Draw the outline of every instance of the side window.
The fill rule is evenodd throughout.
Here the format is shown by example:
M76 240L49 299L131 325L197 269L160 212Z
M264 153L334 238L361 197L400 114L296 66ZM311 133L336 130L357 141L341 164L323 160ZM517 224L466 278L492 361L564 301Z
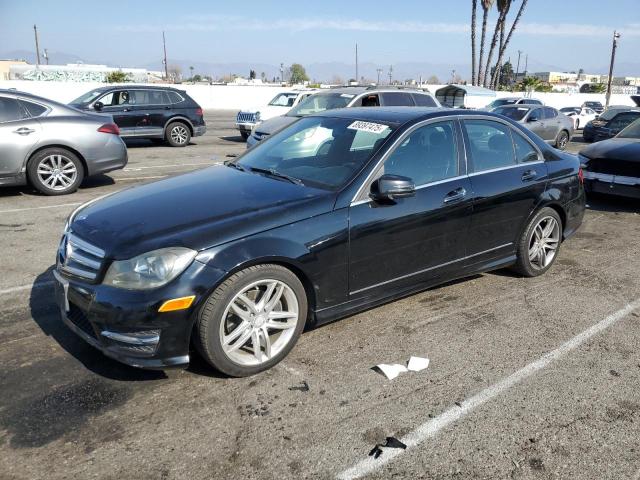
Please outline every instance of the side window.
M532 122L534 121L538 121L543 120L543 109L541 108L534 108L529 115L529 116L527 120Z
M550 119L554 118L558 116L558 114L557 110L554 109L549 107L546 107L542 110L544 110L544 118L546 119Z
M375 107L380 106L380 103L379 98L377 94L367 94L369 95L364 95L359 101L358 100L354 106L371 107Z
M22 106L28 113L30 117L38 117L43 114L47 111L47 107L42 105L27 101L23 100L20 100L20 103Z
M409 93L401 92L386 92L382 94L384 106L414 106L413 99Z
M515 149L516 159L518 163L524 163L539 160L538 152L522 135L516 132L512 132L512 136Z
M17 100L13 98L0 97L0 122L14 121L26 118L26 113L19 104Z
M102 103L104 107L108 106L112 106L113 104L114 96L114 92L110 92L99 99L98 101Z
M516 161L514 150L509 128L500 123L488 120L464 120L464 127L469 141L473 172L478 172L515 165Z
M385 161L383 173L403 176L411 178L417 186L457 176L458 172L458 157L455 136L454 122L448 121L428 125L418 128L407 137L391 154Z
M540 101L531 99L531 100L528 101L529 104L540 105L542 105L542 101L541 103Z
M416 106L433 107L437 107L437 105L431 96L424 94L413 94L413 98L415 102Z
M149 105L149 92L144 90L132 90L130 92L129 103L133 105Z

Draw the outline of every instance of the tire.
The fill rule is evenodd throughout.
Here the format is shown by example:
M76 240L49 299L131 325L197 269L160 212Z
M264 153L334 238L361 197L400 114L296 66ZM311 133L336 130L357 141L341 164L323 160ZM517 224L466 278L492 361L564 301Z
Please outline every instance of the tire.
M32 186L45 195L53 196L73 193L78 189L84 178L84 167L79 157L70 151L62 148L47 148L38 152L28 161L27 172L29 180Z
M296 275L280 265L265 264L250 267L234 274L221 284L209 297L200 310L194 331L194 343L201 356L212 366L224 374L234 377L249 376L268 369L280 362L294 346L303 330L306 322L308 303L304 287ZM252 348L257 338L258 352ZM265 299L270 287L272 293ZM279 325L269 329L268 325Z
M249 133L245 131L240 131L240 134L243 140L246 141L248 139L249 135Z
M551 268L557 257L560 250L562 235L562 222L560 217L554 209L545 207L536 214L529 223L523 233L517 245L517 259L515 264L513 270L525 277L533 277L541 275ZM544 238L543 248L539 247L538 238ZM549 235L545 235L545 228L551 228ZM539 254L542 249L543 255Z
M566 146L570 139L569 134L566 130L561 130L558 134L556 138L555 144L555 148L560 149L558 150L563 150L567 147Z
M166 141L173 147L183 147L189 144L191 137L189 126L183 122L177 121L169 124L166 129Z

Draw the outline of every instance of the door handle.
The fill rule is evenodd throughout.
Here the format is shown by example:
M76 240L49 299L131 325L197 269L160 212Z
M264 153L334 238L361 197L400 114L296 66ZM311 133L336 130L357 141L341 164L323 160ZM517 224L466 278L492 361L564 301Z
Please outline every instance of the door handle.
M24 127L22 127L18 129L13 131L13 132L22 136L28 135L35 132L35 130L33 129L28 128Z
M124 108L123 110L124 112L128 112L132 110L128 108Z
M523 173L521 178L523 182L535 179L537 176L537 172L534 170L528 170Z
M465 198L467 191L462 187L459 188L454 190L450 192L444 197L443 202L445 204L446 204L459 201Z

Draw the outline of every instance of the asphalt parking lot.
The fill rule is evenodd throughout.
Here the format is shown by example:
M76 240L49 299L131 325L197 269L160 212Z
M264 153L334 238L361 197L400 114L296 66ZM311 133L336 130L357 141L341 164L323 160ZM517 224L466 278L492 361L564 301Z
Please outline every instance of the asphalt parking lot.
M602 197L590 198L584 224L577 235L563 244L558 261L546 276L525 280L502 270L438 287L305 333L291 354L274 369L246 379L222 378L196 358L186 371L149 372L132 369L100 355L64 327L54 304L50 270L66 216L80 203L119 189L202 168L245 150L233 127L233 111L207 116L208 133L183 149L158 146L142 141L130 144L127 169L90 180L74 195L46 198L26 188L0 189L0 262L0 479L97 478L101 479L320 478L355 478L494 479L513 478L640 479L640 254L640 202ZM431 359L427 370L403 374L391 382L370 368L378 363L403 363L412 355ZM378 459L367 456L371 449L390 435L403 440L409 449L385 449ZM580 149L580 134L568 149Z

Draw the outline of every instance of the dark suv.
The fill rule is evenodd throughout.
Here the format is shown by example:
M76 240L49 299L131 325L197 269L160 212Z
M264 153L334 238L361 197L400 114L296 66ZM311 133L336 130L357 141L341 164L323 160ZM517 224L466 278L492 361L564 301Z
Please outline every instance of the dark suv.
M188 145L191 137L203 135L206 131L202 108L184 91L166 87L136 86L114 86L95 89L72 101L69 105L78 109L110 114L120 129L120 135L124 138L143 138L158 141L165 141L172 146L181 147Z
M583 133L583 139L587 142L595 142L612 138L622 130L640 117L640 108L635 108L623 106L619 107L611 107L594 120L590 121L584 126Z

